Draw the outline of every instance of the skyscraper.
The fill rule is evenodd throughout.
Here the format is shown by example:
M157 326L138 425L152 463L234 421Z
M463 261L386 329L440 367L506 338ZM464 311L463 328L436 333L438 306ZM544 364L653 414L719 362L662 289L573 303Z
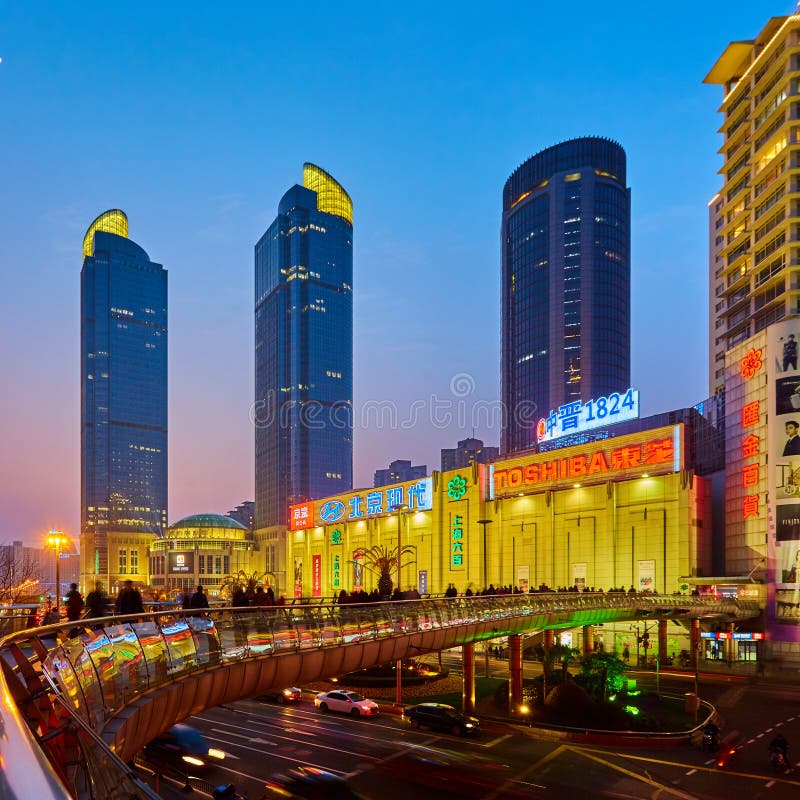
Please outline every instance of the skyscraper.
M281 198L276 219L255 246L255 528L288 523L288 506L293 503L339 493L352 488L352 266L353 206L349 195L335 179L319 167L306 162L303 169L303 186L295 185Z
M563 142L533 156L514 171L504 186L502 225L502 396L505 414L501 451L509 453L535 446L535 421L561 405L628 389L630 381L630 195L626 183L626 155L619 143L591 136Z
M159 533L166 524L167 512L167 273L160 264L153 263L143 249L128 238L128 220L123 212L117 209L103 212L88 228L83 243L83 264L81 274L81 494L82 572L86 578L93 575L108 581L108 534L112 532Z
M800 86L790 75L800 69L800 57L795 50L800 41L800 15L771 18L753 40L730 42L703 81L723 88L721 132L725 138L721 147L723 186L709 204L710 358L710 393L724 386L725 352L782 318L800 314L800 294L798 290L800 247L796 227L792 222L800 195L800 184L792 173L800 157L795 121L800 107Z

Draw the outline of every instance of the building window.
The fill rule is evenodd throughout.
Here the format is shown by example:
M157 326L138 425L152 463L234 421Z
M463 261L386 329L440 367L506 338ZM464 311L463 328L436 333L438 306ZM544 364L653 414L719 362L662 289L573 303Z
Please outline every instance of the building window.
M127 573L127 549L119 549L118 554L118 572L123 575Z
M214 565L214 574L218 575L222 574L222 558L216 555Z
M137 548L132 548L130 552L130 564L131 574L138 574L139 570L139 564L138 562L139 552Z
M199 574L203 574L205 571L205 556L203 555L199 555L199 560L198 558L199 563L198 570Z
M230 574L230 557L227 555L223 556L224 560L223 574L228 575Z

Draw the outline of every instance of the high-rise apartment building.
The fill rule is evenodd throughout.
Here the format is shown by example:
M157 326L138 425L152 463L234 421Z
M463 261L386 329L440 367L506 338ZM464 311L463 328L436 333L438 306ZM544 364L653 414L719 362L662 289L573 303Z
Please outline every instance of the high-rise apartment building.
M502 250L502 393L505 416L501 448L505 453L523 450L536 445L535 421L561 405L628 389L630 381L630 195L626 183L626 154L620 145L604 138L588 137L562 142L535 155L514 171L504 186L501 238Z
M83 579L106 581L117 566L108 564L108 534L158 534L167 523L167 273L161 265L151 261L145 251L128 237L128 222L124 212L114 209L101 214L88 228L83 243L83 264L81 274L81 552Z
M725 384L725 352L782 318L800 313L800 225L797 221L797 207L800 202L800 179L794 172L800 164L800 81L795 75L800 69L800 15L771 18L754 40L730 42L703 82L723 86L722 117L722 188L709 204L710 312L710 387L712 394Z
M276 219L255 246L255 528L287 524L289 504L347 491L352 485L352 268L353 202L336 179L320 168L307 162L303 169L303 186L295 185L281 198Z
M474 463L490 464L499 457L499 447L485 446L483 441L473 437L457 442L457 448L441 448L441 468L442 472L458 469L463 469Z
M388 468L376 470L374 474L374 481L373 486L376 488L423 478L427 477L427 465L412 465L411 460L397 460L390 462Z

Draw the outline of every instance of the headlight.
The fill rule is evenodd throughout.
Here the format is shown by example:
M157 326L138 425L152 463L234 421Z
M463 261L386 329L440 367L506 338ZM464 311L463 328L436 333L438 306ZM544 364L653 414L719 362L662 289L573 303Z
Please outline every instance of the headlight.
M467 728L473 728L475 724L467 722L465 726Z
M293 694L292 690L288 689L284 689L283 691L283 695L287 697L291 696Z
M200 759L193 756L185 755L181 757L185 762L194 766L198 766L199 767L204 766L204 762Z
M213 758L220 760L224 760L226 755L225 752L215 748L210 748L208 751L208 757Z

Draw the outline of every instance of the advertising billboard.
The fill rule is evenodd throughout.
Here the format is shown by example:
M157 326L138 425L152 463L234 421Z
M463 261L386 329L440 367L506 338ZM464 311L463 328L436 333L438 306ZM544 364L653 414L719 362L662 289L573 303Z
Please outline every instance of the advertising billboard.
M168 573L177 575L194 573L194 552L174 552L170 551L168 554Z
M584 403L579 400L563 405L549 412L548 417L539 419L536 429L537 442L547 442L564 436L583 432L638 418L640 414L638 390L631 388L626 391L592 399Z
M793 626L796 630L787 638L800 639L800 370L798 366L798 351L800 347L800 320L794 319L774 324L767 330L768 403L768 454L767 461L770 470L769 493L771 523L768 530L767 563L770 583L774 589L774 597L769 598L774 623L784 629L784 639ZM755 364L759 351L748 355Z

